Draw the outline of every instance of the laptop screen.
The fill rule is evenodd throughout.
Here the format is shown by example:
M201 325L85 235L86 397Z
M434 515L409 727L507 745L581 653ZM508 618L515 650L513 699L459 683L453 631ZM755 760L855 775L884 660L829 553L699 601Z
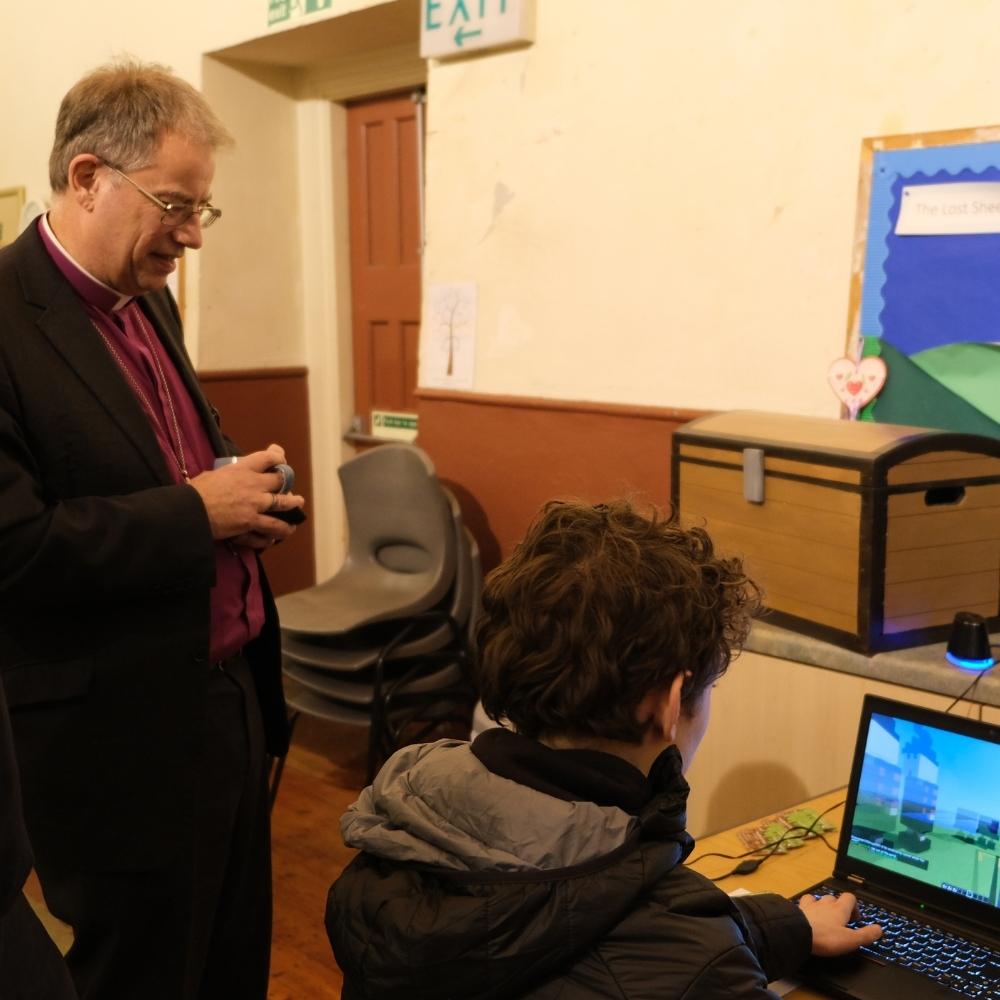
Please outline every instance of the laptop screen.
M1000 907L1000 745L995 727L882 701L862 716L868 718L867 733L862 732L857 751L863 754L852 790L856 792L853 815L844 818L850 824L846 855L890 875L903 876L977 903Z

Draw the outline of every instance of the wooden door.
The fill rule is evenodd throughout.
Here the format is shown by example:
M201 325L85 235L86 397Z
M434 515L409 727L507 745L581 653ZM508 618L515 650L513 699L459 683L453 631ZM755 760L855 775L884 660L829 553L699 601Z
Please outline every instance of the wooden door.
M362 418L362 431L371 431L371 409L415 412L421 291L420 276L421 231L420 206L420 116L411 94L367 100L348 106L348 145L353 343L354 357L355 413Z

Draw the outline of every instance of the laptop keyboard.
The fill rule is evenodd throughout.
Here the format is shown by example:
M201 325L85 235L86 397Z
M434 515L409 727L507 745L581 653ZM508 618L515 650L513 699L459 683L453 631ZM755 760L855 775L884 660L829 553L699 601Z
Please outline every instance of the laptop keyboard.
M889 962L908 968L952 989L960 996L983 998L1000 998L1000 953L954 934L892 911L872 902L858 898L860 918L850 926L859 926L876 923L882 927L883 936L872 945L863 947L861 951L885 962Z

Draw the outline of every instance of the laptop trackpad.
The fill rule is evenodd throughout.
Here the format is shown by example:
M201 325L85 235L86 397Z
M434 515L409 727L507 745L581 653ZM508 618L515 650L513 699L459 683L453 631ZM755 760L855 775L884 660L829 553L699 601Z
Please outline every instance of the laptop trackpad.
M912 973L898 966L887 965L860 955L852 955L837 959L811 960L803 975L805 981L854 1000L885 1000L889 997L906 996L907 1000L939 1000L946 997L954 1000L956 993L947 987L923 976Z

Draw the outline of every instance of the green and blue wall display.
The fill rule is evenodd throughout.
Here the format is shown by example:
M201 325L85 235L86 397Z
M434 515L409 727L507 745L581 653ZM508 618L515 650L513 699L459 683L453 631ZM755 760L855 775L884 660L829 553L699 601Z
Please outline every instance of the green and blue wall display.
M946 429L1000 437L1000 129L993 128L864 140L859 206L859 234L864 241L863 271L853 276L849 354L882 357L889 371L883 390L862 410L861 419ZM967 216L956 224L928 223L929 233L898 225L905 198L910 197L928 215L939 212ZM919 196L926 185L927 207ZM956 195L972 192L967 203Z

